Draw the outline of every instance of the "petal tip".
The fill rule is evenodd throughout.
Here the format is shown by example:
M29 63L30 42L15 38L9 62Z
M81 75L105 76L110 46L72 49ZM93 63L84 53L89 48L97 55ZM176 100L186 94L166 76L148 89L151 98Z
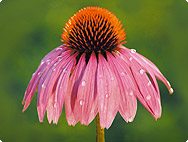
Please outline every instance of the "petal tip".
M173 94L174 91L173 88L170 88L169 91L170 95Z
M22 110L23 113L26 109L27 109L29 105L27 104L25 104Z
M154 118L157 122L157 119L161 118L161 113L157 113L158 114L155 114Z
M172 87L171 86L170 82L168 80L167 82L167 86L170 94L173 94L174 91Z
M133 117L129 117L128 120L128 122L133 122L134 118L134 115Z

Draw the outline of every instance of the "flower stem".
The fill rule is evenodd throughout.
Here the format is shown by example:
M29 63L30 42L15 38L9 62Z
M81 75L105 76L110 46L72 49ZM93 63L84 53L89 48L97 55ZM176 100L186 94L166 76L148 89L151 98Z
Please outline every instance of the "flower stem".
M104 133L104 128L102 129L100 125L100 121L99 114L97 114L95 120L96 118L96 142L105 142Z

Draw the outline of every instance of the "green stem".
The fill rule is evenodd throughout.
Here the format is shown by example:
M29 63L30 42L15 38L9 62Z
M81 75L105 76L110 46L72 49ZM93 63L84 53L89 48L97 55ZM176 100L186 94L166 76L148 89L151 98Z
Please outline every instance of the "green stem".
M99 115L98 113L95 119L96 119L96 142L105 142L104 133L104 129L102 129L100 125L100 120Z

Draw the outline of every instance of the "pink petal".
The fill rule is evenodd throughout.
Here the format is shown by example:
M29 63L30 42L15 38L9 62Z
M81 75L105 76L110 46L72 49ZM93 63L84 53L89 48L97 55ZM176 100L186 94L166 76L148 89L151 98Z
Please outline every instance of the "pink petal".
M72 67L73 66L75 57L73 56L71 56L64 65L60 63L58 64L61 64L60 69L60 74L58 76L57 80L55 82L52 92L53 93L48 101L47 110L47 116L50 123L53 119L53 123L57 123L62 111L63 105L67 91L67 89L69 77ZM57 70L59 70L58 67Z
M172 89L170 84L160 71L152 62L143 56L135 52L136 53L130 51L134 51L129 49L128 49L121 45L120 44L120 48L124 49L119 52L122 52L123 54L127 54L131 55L129 57L130 60L131 58L136 60L142 67L142 68L148 72L150 72L150 76L152 74L155 76L164 83L167 87L171 95L173 93L173 89ZM155 83L156 85L156 82L154 82ZM155 79L153 80L155 81Z
M137 61L133 58L130 62L129 61L130 57L130 55L126 53L128 52L123 52L123 50L122 48L121 56L123 56L124 61L128 62L131 68L131 71L133 75L135 82L136 86L137 84L138 91L137 96L140 101L145 107L153 116L156 119L160 117L161 115L161 108L160 97L158 89L155 89L159 87L158 86L156 83L152 83L150 79L148 77L145 71ZM152 81L156 79L155 78L151 73L152 79Z
M78 88L76 104L75 105L76 111L74 111L74 114L79 117L81 124L88 125L95 117L97 113L97 105L96 92L97 94L96 85L96 77L97 61L96 57L93 52L90 58L85 70L84 74L79 84Z
M106 128L105 127L108 129L111 125L115 117L119 107L120 98L120 94L119 87L116 77L111 66L108 65L110 64L106 60L101 54L99 54L99 58L97 74L97 94L98 104L98 108L100 119L100 123L102 128Z
M80 83L82 78L85 71L86 66L85 61L85 57L86 56L82 55L79 60L71 75L69 80L67 94L65 100L65 108L67 121L69 125L73 125L74 126L79 120L79 116L75 116L73 112L78 110L77 109L76 107L75 109L75 105L77 98L78 87Z
M118 81L118 84L120 88L120 100L119 104L120 106L119 111L121 115L127 123L128 122L132 122L136 114L137 107L136 92L137 89L133 80L131 71L127 64L119 57L115 55L115 57L110 54L109 56L108 54L108 61L110 64L110 65L115 73L116 77Z
M35 73L33 75L26 90L24 98L22 102L23 104L25 103L23 110L24 111L26 110L29 105L36 90L40 79L41 77L41 76L50 65L51 61L53 61L58 55L64 51L64 45L61 46L55 49L48 54L44 57Z
M70 51L65 51L61 56L61 57L55 59L48 69L47 69L45 73L43 73L41 78L39 82L38 92L37 107L39 118L40 121L43 121L43 119L45 112L46 108L50 95L54 95L55 89L56 89L57 81L62 79L60 77L63 71L63 69L67 68L72 60L75 58L73 57L69 58L67 58L71 56L71 55ZM59 110L59 103L55 104L52 107L54 106L56 110ZM72 66L70 66L69 72L66 73L69 75L65 75L69 77L70 71ZM57 114L56 113L52 116L57 116ZM58 120L59 119L56 119L56 123ZM57 93L55 93L56 96L57 96ZM56 97L55 97L56 99L57 101L57 97ZM61 112L60 114L58 116L60 116ZM54 103L56 103L55 101Z
M76 57L72 55L71 56L71 57L68 65L63 67L62 70L61 74L60 75L59 80L57 84L57 88L55 94L56 98L55 99L55 104L57 101L57 105L59 106L56 106L56 115L54 115L54 123L58 124L57 123L57 122L62 111L63 106L64 102L67 92L69 79L72 68L75 63L74 61ZM59 110L57 110L58 107Z

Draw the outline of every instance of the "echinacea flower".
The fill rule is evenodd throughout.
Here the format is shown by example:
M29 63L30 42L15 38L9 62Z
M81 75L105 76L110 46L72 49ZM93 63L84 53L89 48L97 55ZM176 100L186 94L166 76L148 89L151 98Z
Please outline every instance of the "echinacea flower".
M161 116L161 104L159 88L157 83L156 78L162 81L167 87L170 93L173 93L173 90L168 82L156 66L150 61L143 56L137 53L135 49L129 49L121 45L126 42L125 40L125 33L121 23L112 12L105 9L97 7L87 7L78 12L66 23L62 37L63 44L52 51L43 58L37 70L33 75L27 88L25 94L23 101L24 105L23 112L28 107L35 92L38 87L37 106L38 114L40 122L42 122L46 111L49 123L53 122L57 124L62 111L63 105L65 104L66 117L69 125L74 125L80 121L81 124L88 125L95 117L99 112L101 127L109 129L118 111L126 122L132 122L135 116L137 108L137 98L156 120Z

